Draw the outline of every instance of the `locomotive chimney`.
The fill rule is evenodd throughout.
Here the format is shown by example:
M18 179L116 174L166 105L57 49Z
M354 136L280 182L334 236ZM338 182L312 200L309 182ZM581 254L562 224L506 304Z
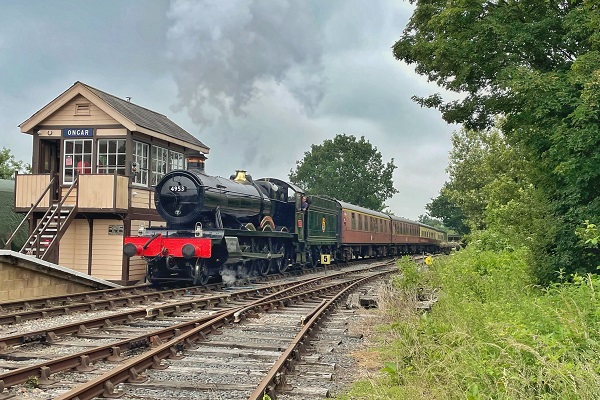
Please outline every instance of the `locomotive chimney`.
M204 173L205 171L205 161L207 158L204 153L200 152L196 154L187 155L187 169L190 170L199 170Z

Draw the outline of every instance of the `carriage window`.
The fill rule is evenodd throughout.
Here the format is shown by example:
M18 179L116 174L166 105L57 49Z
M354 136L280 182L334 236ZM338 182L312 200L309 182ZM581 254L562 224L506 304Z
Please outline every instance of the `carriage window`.
M90 174L92 171L92 153L93 139L75 139L73 140L64 140L63 171L63 183L68 184L73 182L76 174Z
M111 174L115 172L119 175L125 175L126 144L126 139L102 139L98 141L97 173L104 174Z
M351 226L352 230L356 230L356 218L355 213L352 213L351 216Z
M363 221L362 216L360 213L358 216L358 230L362 231L363 229Z

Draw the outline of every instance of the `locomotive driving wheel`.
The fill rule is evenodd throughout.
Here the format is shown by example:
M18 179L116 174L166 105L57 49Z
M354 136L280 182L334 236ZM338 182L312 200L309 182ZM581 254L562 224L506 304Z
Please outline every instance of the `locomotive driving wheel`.
M276 271L280 273L285 272L288 268L289 263L284 243L274 243L272 247L272 254L277 257L273 257L270 261L271 267L271 271Z
M261 276L265 276L269 273L270 269L270 260L268 259L260 259L255 262L256 264L256 269L259 275ZM266 246L261 249L261 253L264 253L270 255L269 249Z
M253 261L252 264L256 272L260 276L265 276L269 273L270 269L270 253L268 245L264 244L261 247L259 244L259 250L258 252L265 255L265 258L261 258Z
M257 273L261 276L266 276L269 272L270 268L269 261L264 259L259 260L255 261L255 265Z
M192 270L192 275L193 285L206 285L210 279L210 275L208 269L204 263L201 259L197 259L197 260Z

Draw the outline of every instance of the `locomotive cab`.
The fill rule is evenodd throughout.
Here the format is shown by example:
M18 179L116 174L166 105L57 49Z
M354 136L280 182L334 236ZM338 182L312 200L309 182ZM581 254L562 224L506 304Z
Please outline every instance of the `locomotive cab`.
M272 216L277 225L276 229L291 232L295 232L295 212L297 201L297 197L304 191L298 187L287 182L274 178L261 178L255 182L267 196L271 199L272 211Z

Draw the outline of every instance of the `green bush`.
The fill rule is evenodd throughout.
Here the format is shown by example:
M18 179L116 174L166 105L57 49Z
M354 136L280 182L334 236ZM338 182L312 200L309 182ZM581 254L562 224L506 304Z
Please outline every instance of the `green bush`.
M590 275L570 277L569 281L546 288L535 286L528 264L529 252L522 248L498 251L491 251L472 246L451 256L436 260L427 273L420 275L427 283L441 289L439 300L431 312L414 315L386 326L382 338L386 344L377 349L385 361L380 377L371 383L363 382L354 386L348 396L353 399L391 398L396 399L595 399L600 398L600 334L598 327L600 304L596 291L600 284L600 278Z

